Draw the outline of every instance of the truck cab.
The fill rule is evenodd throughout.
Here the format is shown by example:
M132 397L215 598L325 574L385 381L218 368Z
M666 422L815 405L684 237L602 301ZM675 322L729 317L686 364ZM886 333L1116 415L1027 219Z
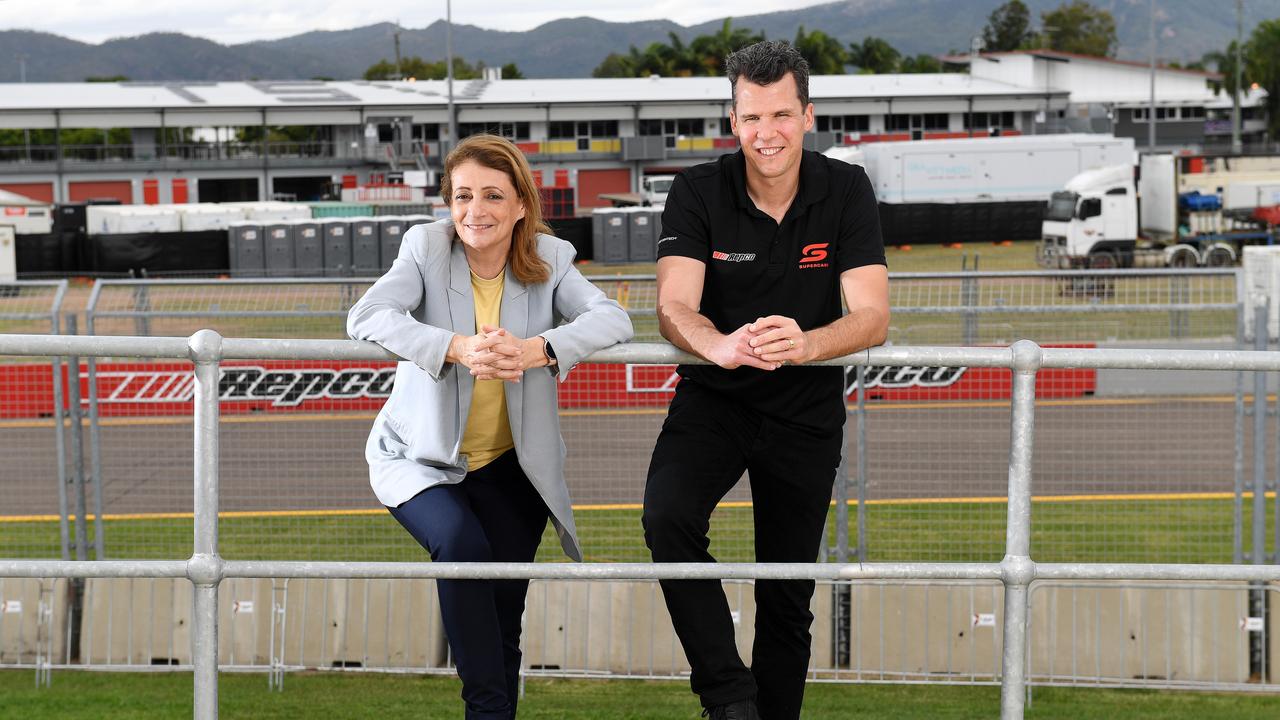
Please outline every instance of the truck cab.
M1133 169L1132 165L1115 165L1086 171L1072 178L1062 190L1053 193L1046 208L1038 259L1042 266L1058 268L1086 267L1112 268L1132 265L1138 233L1137 205Z
M674 180L675 175L652 175L642 178L640 193L643 205L664 205L669 191Z

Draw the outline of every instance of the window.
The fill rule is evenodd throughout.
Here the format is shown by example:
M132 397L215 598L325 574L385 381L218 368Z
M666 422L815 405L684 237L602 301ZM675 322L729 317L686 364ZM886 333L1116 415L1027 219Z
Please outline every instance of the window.
M438 141L440 138L440 124L414 124L412 130L412 136L414 140L431 141Z
M734 134L731 121L728 117L720 118L720 136L733 136Z
M597 120L595 121L552 121L548 123L548 139L554 139L613 138L618 137L618 120Z
M885 116L886 130L892 132L900 132L917 130L936 131L944 131L949 129L949 113L928 113L926 114L894 114Z
M945 113L930 113L923 116L923 126L925 130L944 131L949 129L949 115Z
M815 117L817 131L822 132L850 133L855 132L865 132L869 130L869 116L861 115L828 116L824 115Z
M966 113L962 115L965 123L965 130L985 131L995 129L1015 129L1015 113L1011 110L1001 112L980 112Z
M1189 120L1203 120L1205 117L1205 107L1182 107L1182 118Z
M515 141L529 140L530 128L530 122L491 122L489 123L458 123L459 139L477 134L486 133L500 136Z

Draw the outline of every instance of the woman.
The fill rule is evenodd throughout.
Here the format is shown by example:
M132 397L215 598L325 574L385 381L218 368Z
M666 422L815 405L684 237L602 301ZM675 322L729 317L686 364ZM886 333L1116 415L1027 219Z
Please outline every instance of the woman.
M405 235L396 261L349 312L348 333L354 339L371 340L401 357L392 394L375 420L366 448L374 494L437 562L532 562L549 516L569 558L582 560L563 474L564 446L560 438L555 387L584 356L632 337L632 326L625 311L582 277L574 266L572 245L551 235L542 220L538 194L524 156L512 143L492 135L475 135L464 140L447 156L441 187L453 219L411 228ZM527 581L441 581L437 583L445 629L462 684L467 718L510 718L516 715L519 645Z

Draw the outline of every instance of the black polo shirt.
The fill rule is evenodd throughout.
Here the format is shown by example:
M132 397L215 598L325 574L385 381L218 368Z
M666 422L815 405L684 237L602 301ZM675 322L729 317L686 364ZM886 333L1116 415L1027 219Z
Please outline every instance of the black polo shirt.
M843 314L839 276L844 270L872 264L886 264L876 199L864 169L808 150L802 153L798 194L780 224L757 208L747 193L744 154L740 151L678 173L667 197L657 257L682 256L703 261L706 271L700 311L724 334L767 315L791 316L804 331L830 324ZM682 378L713 389L778 420L821 429L837 428L844 422L843 373L839 367L783 367L771 372L748 367L730 370L708 365L682 365L677 369Z

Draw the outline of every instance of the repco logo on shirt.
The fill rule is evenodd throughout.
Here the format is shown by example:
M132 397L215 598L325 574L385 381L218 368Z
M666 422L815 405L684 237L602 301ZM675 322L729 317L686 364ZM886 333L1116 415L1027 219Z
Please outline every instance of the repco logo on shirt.
M827 261L829 243L815 243L807 245L802 248L802 254L799 261L799 266L801 269L830 267Z
M754 261L756 257L756 253L727 253L719 251L712 251L712 259L729 262L747 262Z

